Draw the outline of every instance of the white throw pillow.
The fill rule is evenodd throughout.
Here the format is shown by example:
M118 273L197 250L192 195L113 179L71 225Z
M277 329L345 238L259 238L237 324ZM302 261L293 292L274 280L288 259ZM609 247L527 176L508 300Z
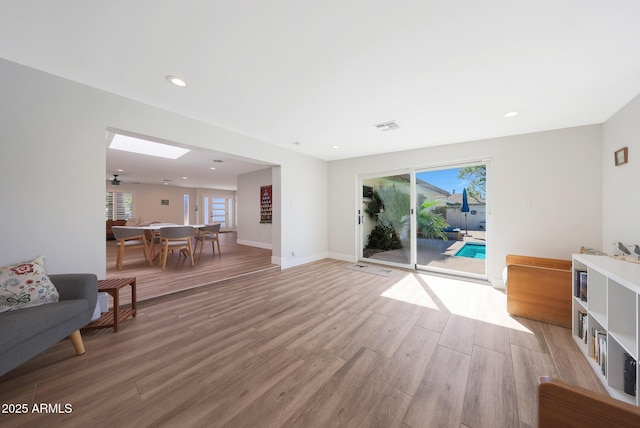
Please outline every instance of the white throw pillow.
M0 313L2 312L49 303L57 302L59 299L59 294L57 290L46 273L44 266L44 258L41 256L34 260L10 266L0 267Z

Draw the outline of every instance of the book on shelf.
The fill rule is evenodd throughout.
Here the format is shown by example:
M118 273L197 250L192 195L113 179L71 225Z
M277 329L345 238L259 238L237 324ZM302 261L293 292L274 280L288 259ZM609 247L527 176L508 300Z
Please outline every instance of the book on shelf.
M574 296L580 298L580 274L583 272L587 272L583 270L575 270L574 283Z
M605 377L607 374L606 362L607 358L607 337L605 336L601 336L600 339L600 343L599 350L600 354L599 361L602 373Z
M624 357L624 392L632 396L636 396L636 360L629 354L625 352Z
M587 340L587 333L586 335L587 329L587 313L585 312L579 311L578 314L578 321L577 325L578 329L578 335L586 344Z
M588 300L587 297L587 287L588 289L587 282L587 272L585 271L579 271L578 274L579 292L579 296L581 300L586 302Z
M602 357L602 352L601 347L603 344L602 338L605 338L604 345L606 349L606 338L607 334L606 331L594 328L592 330L592 343L593 357L596 363L600 365Z

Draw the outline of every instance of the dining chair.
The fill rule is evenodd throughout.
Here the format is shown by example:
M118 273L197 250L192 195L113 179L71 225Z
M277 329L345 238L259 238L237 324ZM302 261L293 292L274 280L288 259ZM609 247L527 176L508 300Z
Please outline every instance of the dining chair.
M157 258L156 245L159 250L160 244L160 236L158 230L150 229L145 229L144 233L147 241L148 242L149 254L152 261Z
M195 265L193 256L192 243L192 238L194 234L194 228L191 226L176 226L174 227L164 227L159 229L160 239L160 256L163 270L165 270L167 257L169 250L179 250L189 256L192 268Z
M218 250L218 254L221 255L220 249L220 245L219 236L221 224L212 224L199 228L195 237L195 242L194 253L197 248L199 242L201 243L200 250L198 255L198 259L200 259L203 248L206 242L211 242L213 255L215 255L215 243L217 243Z
M122 270L122 267L125 249L142 249L146 260L151 264L151 259L147 242L144 232L142 228L122 226L113 226L112 229L113 235L117 242L118 248L116 266L117 270Z

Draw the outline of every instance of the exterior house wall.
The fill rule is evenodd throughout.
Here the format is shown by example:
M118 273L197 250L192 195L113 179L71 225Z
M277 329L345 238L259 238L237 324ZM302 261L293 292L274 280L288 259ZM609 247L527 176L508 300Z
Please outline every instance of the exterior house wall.
M468 204L471 212L467 213L467 221L465 225L465 215L460 210L460 206L447 208L446 220L450 227L455 228L459 228L463 230L467 228L470 230L486 230L486 220L487 214L486 209L486 205L474 204ZM472 214L473 210L477 213Z

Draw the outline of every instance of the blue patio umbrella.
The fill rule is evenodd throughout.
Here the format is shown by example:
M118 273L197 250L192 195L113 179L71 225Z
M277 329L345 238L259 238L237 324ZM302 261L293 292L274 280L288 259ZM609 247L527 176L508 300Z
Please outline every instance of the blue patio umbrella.
M467 192L466 188L463 189L462 200L462 205L460 211L464 213L465 215L465 224L466 234L468 237L468 227L467 214L470 210L469 208L467 196Z

